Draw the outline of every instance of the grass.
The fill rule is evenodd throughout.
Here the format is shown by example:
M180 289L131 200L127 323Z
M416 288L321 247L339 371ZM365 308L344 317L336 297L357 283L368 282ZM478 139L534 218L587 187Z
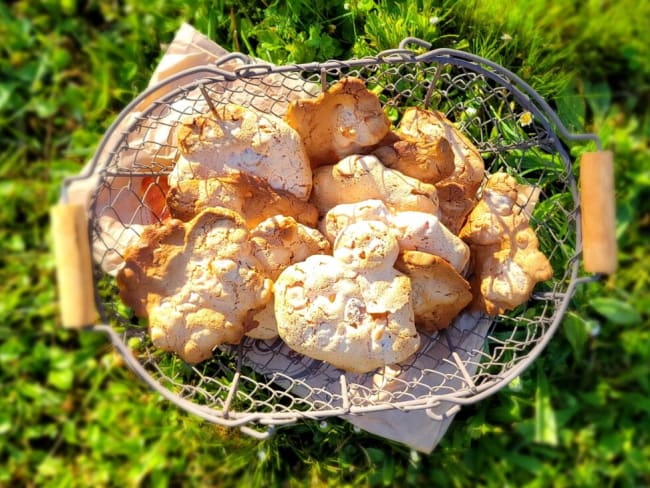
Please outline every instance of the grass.
M270 485L301 486L385 485L518 486L640 486L650 484L650 297L650 255L647 244L650 231L650 110L650 35L645 27L650 11L638 2L523 2L424 1L404 3L384 0L250 2L244 8L231 1L120 1L62 1L0 3L0 352L0 486ZM560 331L539 360L507 388L479 404L463 408L435 452L429 457L359 431L337 419L282 428L269 440L260 442L189 417L148 390L124 367L100 334L69 332L58 328L47 208L57 200L61 179L78 172L119 110L144 88L164 46L184 19L225 46L280 63L360 56L391 47L408 35L420 36L438 47L457 47L485 56L515 71L549 100L572 130L598 131L605 146L616 153L619 272L608 279L579 288Z

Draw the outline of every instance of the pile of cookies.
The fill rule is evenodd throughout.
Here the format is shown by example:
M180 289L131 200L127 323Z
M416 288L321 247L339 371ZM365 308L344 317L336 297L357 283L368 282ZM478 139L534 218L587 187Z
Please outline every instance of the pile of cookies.
M540 251L523 202L530 197L532 189L504 173L486 175L482 156L442 113L407 107L397 127L393 128L378 99L359 78L344 78L315 98L292 101L284 119L233 104L217 105L208 113L182 120L176 131L179 156L166 180L164 202L153 205L161 222L144 226L139 238L128 243L117 279L121 298L138 316L148 318L152 344L193 364L209 358L217 345L238 343L244 335L259 339L281 338L293 350L348 371L363 373L408 359L420 346L420 331L429 332L446 327L466 308L496 315L527 301L535 284L553 276L549 261Z

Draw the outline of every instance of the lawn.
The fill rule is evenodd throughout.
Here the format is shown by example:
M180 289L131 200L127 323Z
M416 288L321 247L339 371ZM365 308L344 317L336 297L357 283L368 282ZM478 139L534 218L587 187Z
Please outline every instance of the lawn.
M19 1L0 4L0 426L0 486L253 486L650 486L650 156L650 5L630 0L611 2L460 1L397 2L384 0L257 2L155 0L151 2L58 0L39 2ZM562 326L540 358L508 387L478 404L464 407L435 451L428 456L363 432L338 419L285 427L263 442L192 418L147 389L125 366L100 333L65 331L59 327L47 211L57 201L62 178L76 174L92 155L103 134L119 111L145 87L163 50L184 20L223 45L279 64L359 57L394 47L406 36L422 37L436 47L453 47L482 55L514 71L547 99L572 131L598 132L605 148L615 151L619 271L613 276L578 288Z

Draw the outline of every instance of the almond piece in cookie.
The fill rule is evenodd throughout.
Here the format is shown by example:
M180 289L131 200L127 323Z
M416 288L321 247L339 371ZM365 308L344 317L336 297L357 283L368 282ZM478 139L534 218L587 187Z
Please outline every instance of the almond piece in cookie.
M367 90L364 82L357 78L344 78L331 86L328 90L314 99L307 99L291 102L284 120L300 134L313 168L323 165L331 165L348 155L362 153L382 140L390 131L390 121L384 113L380 102L376 95Z

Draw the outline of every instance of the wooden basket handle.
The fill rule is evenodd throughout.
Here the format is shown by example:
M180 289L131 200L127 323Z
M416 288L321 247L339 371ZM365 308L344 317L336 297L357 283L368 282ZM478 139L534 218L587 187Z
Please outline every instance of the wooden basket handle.
M60 204L51 208L50 214L53 245L57 274L58 292L62 325L66 328L80 328L94 324L98 317L95 303L90 248L87 231L87 216L83 206L74 204Z
M616 217L616 209L614 187L614 174L613 155L611 151L584 152L580 160L580 179L583 250L584 270L591 273L613 274L617 268Z

